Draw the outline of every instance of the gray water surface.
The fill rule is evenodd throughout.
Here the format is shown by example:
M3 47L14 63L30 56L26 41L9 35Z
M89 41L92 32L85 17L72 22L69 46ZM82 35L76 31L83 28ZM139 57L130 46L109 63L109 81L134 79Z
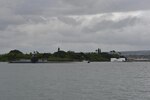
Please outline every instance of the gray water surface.
M126 63L71 63L49 64L16 64L0 63L0 100L150 100L150 63L147 62L143 63L129 63L125 62Z

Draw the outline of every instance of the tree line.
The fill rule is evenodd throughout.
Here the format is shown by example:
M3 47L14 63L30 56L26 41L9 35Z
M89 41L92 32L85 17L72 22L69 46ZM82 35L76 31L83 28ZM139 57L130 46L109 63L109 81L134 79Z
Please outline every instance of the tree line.
M6 62L11 61L27 60L31 60L36 57L36 59L46 61L85 61L83 60L92 61L110 61L110 58L115 58L124 57L122 56L118 53L114 51L112 51L109 53L105 52L101 52L100 49L96 50L96 52L92 52L86 53L82 52L66 51L68 52L58 49L58 51L53 53L40 53L37 51L36 51L32 53L24 53L18 50L11 50L9 53L3 54L0 55L0 61Z

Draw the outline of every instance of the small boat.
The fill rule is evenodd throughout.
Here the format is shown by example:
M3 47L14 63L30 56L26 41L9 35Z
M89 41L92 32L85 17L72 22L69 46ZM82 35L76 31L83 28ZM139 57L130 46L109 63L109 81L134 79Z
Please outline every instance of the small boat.
M90 61L86 62L89 63L90 63Z

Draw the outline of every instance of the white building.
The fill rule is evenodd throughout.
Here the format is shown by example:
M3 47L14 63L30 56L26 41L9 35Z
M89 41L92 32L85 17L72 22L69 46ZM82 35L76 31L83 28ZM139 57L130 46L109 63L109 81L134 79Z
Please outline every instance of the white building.
M111 58L111 62L125 62L126 60L126 58Z

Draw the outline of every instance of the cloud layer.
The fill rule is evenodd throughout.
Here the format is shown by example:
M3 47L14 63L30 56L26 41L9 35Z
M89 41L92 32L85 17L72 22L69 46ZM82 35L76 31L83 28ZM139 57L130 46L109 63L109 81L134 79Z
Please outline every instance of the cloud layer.
M149 8L150 1L148 0L93 0L47 0L0 0L0 41L1 53L7 52L12 49L18 49L22 50L26 52L37 50L41 52L54 52L59 46L65 50L86 51L93 51L98 48L107 51L115 49L116 50L135 50L150 49L149 45L150 41L150 33L149 35L150 29L150 17L149 19L150 12Z

